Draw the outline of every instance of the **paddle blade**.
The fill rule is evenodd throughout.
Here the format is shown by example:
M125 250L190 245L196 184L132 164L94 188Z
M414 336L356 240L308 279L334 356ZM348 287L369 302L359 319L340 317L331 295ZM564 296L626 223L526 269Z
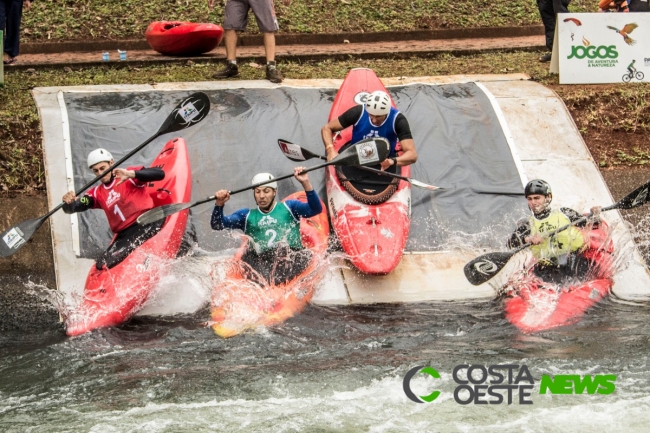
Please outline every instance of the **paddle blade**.
M390 144L385 138L370 138L358 142L346 149L330 162L334 165L343 166L357 166L376 165L388 157L390 149Z
M185 129L203 120L208 114L210 110L210 102L209 98L205 93L197 92L187 97L177 105L159 130L159 135L174 132Z
M30 220L24 221L0 234L0 257L7 257L13 254L21 248L32 236L36 231L44 222L47 218L40 217Z
M144 213L137 218L137 223L140 225L147 225L167 217L168 216L189 208L192 206L192 203L178 203L176 204L172 204L156 207Z
M293 161L298 162L305 161L314 158L326 159L324 157L315 154L306 149L299 146L286 140L278 139L278 144L281 150L287 158Z
M467 263L464 268L464 272L467 279L472 285L479 285L488 281L498 274L509 261L520 249L507 252L495 252L482 255Z
M639 187L615 204L608 207L602 209L602 210L621 209L629 209L637 207L646 203L650 200L650 182L648 182L643 185Z
M445 188L427 184L423 182L413 179L409 179L409 182L414 186L418 187L432 191L440 190L444 190Z

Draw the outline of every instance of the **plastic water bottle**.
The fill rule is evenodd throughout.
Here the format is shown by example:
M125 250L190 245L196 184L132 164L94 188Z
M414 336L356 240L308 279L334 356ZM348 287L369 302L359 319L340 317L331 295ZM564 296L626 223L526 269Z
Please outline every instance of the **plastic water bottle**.
M109 61L109 52L103 52L102 57L103 61Z
M118 50L120 61L126 61L127 57L127 51L125 50L123 51L118 49L117 52Z

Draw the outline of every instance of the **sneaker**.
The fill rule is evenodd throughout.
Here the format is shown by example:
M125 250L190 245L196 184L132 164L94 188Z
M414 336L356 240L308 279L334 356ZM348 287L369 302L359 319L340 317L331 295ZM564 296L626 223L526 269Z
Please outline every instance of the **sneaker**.
M280 73L277 69L276 65L272 64L267 64L266 71L266 78L273 83L281 83L283 79Z
M239 75L238 69L238 65L228 62L227 63L224 68L216 72L212 77L216 79L222 79L226 78L235 77Z
M551 60L552 54L550 53L546 53L548 54L545 54L539 58L539 61L544 63L552 61Z

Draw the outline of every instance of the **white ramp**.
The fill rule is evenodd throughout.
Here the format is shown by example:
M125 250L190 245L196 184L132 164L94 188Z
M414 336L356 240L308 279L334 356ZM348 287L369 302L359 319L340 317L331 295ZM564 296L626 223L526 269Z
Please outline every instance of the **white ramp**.
M489 77L455 76L451 77L430 77L384 80L387 85L410 82L425 82L435 84L471 81L476 81L492 101L512 150L513 156L519 167L523 183L531 179L542 178L552 183L554 191L554 205L570 207L583 212L594 206L606 206L614 203L611 195L564 103L552 90L532 81L522 81L519 76L509 80L507 76ZM344 268L322 284L312 302L319 304L346 304L384 302L412 302L494 298L494 289L487 283L477 287L468 283L462 272L463 265L484 251L450 252L428 254L405 254L400 264L391 275L376 277L362 275ZM636 247L630 245L631 238L618 211L609 211L605 217L614 229L613 238L618 248L635 248L627 268L615 275L613 290L618 297L629 300L646 300L650 298L650 275Z
M520 74L403 78L382 79L387 87L415 83L442 84L475 82L490 99L509 145L523 185L528 179L541 178L549 180L554 188L555 205L569 206L577 210L586 210L595 205L606 205L614 203L600 173L561 99L552 91ZM351 304L385 302L413 302L467 299L489 299L495 296L494 288L486 284L476 287L467 282L462 271L464 264L484 251L453 249L455 250L405 254L400 264L392 274L379 277L360 275L342 261L319 287L313 301L318 304ZM61 95L65 93L177 91L200 91L243 88L250 89L279 87L265 81L234 81L225 83L169 83L157 85L95 86L36 88L33 92L43 124L45 163L50 208L58 204L63 194L68 191L72 175L69 165L70 134L65 104ZM74 246L79 235L74 218L59 211L52 218L52 233L58 289L68 295L82 294L85 277L93 261L77 257ZM650 299L650 277L636 248L630 265L615 277L614 293L621 298L635 300ZM206 292L195 288L185 293L181 283L177 290L164 290L171 298L167 300L157 298L157 305L146 310L147 314L169 314L195 311L207 301ZM614 239L619 249L622 243L631 241L618 212L611 211L606 216L615 228ZM280 86L338 88L342 80L287 80Z

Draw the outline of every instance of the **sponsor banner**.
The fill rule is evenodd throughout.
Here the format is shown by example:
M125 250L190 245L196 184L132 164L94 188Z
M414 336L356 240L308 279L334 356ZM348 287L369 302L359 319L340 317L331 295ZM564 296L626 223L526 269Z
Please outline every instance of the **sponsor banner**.
M641 13L567 13L558 15L558 22L552 55L557 58L561 84L618 83L623 82L650 82L650 39L650 14Z

